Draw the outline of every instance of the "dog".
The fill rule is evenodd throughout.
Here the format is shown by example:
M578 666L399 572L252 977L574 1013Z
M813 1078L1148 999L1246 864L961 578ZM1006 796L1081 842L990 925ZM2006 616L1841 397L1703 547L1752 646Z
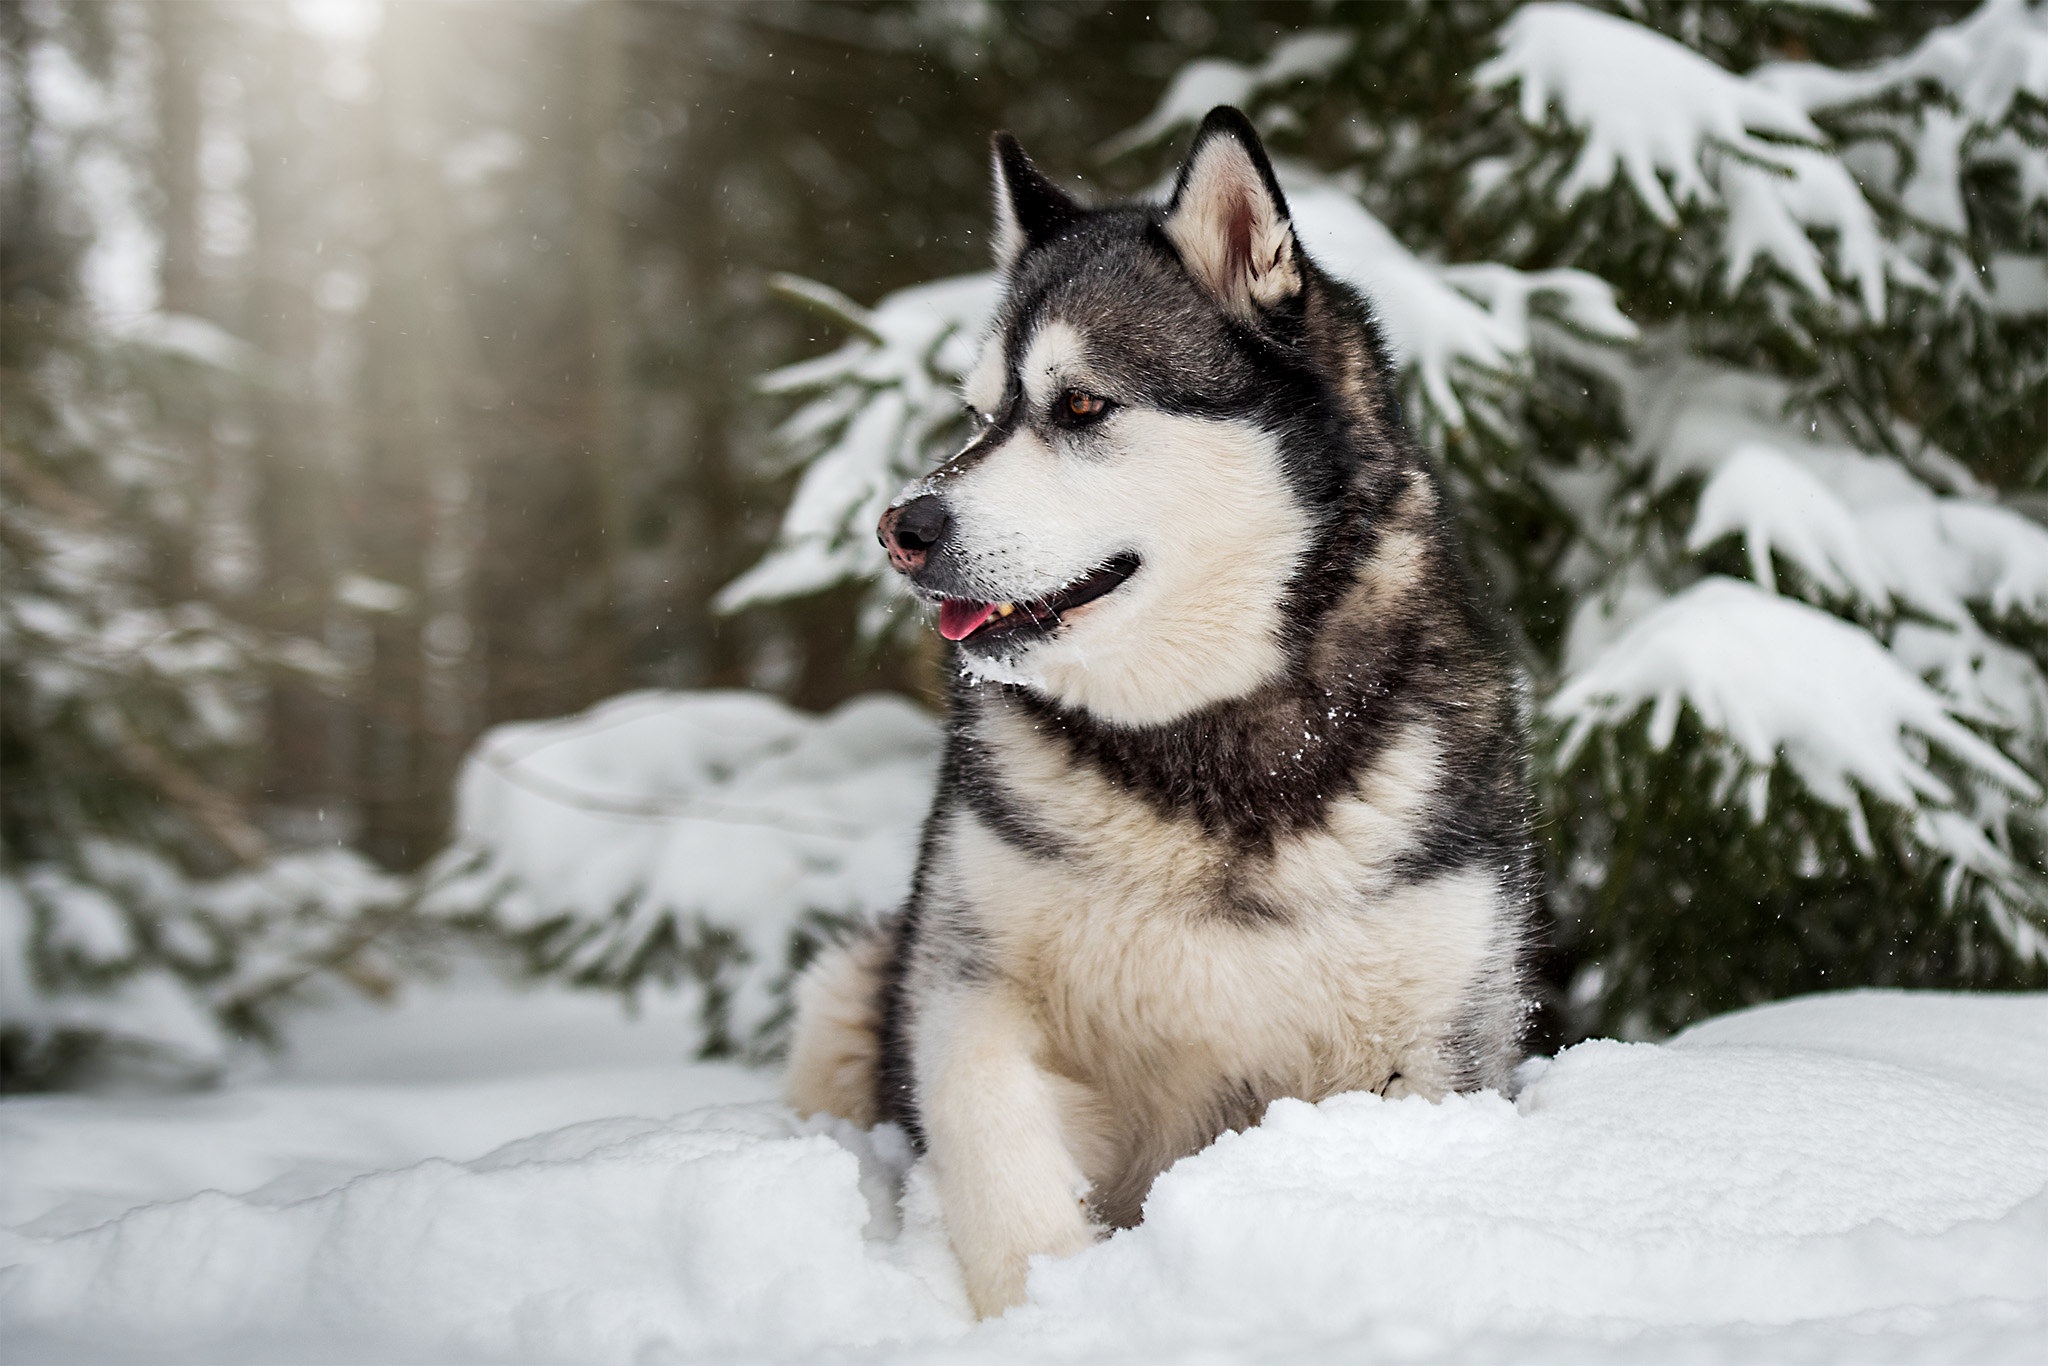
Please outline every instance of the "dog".
M823 953L798 980L786 1094L799 1111L901 1125L926 1157L974 1310L988 1316L1022 1300L1029 1258L1070 1254L1137 1220L1155 1175L1226 1131L1256 1124L1270 1100L1368 1090L1392 1098L1505 1086L1522 1055L1537 875L1522 688L1467 569L1443 481L1401 423L1394 370L1364 299L1305 256L1262 142L1242 112L1223 106L1201 124L1167 204L1085 208L1040 172L1007 134L994 139L995 251L1005 296L963 394L979 425L965 449L901 493L878 530L890 559L954 645L946 750L907 905L889 921Z

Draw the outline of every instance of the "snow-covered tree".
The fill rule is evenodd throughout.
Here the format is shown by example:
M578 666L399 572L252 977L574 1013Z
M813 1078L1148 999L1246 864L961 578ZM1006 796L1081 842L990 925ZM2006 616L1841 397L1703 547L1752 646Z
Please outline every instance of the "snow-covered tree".
M1902 5L1365 6L1328 12L1329 27L1184 67L1145 121L1105 145L1104 156L1157 158L1216 102L1243 105L1270 139L1304 244L1372 298L1403 361L1410 419L1462 489L1476 561L1509 617L1536 692L1537 764L1548 804L1563 1027L1651 1034L1730 1005L1836 984L2001 985L2040 980L2048 955L2043 779L2048 771L2048 533L2022 513L2048 473L2048 8L1994 0L1971 14ZM768 391L801 398L780 434L800 479L771 554L723 594L728 610L853 580L872 584L865 626L883 636L910 623L870 532L885 500L961 435L958 381L994 293L976 276L903 291L866 310L817 285L788 286L855 334L838 352L770 375Z
M651 985L689 993L698 1009L697 1053L709 1057L771 1054L782 1044L790 980L821 942L851 922L893 910L907 892L919 828L935 785L939 743L933 719L899 696L870 695L814 717L756 691L628 693L570 718L503 725L488 732L468 757L458 789L455 839L427 871L423 910L432 917L485 931L520 948L532 972L634 995Z
M139 183L127 155L139 54L122 46L122 30L82 34L48 11L32 20L17 10L6 33L8 124L0 256L0 1090L49 1084L124 1055L188 1077L219 1067L236 1032L263 1031L270 1007L309 978L333 970L367 982L380 973L371 941L404 889L340 848L281 854L261 830L237 785L260 729L260 679L267 668L317 673L329 667L317 649L240 626L205 600L196 583L192 451L173 437L172 409L188 410L252 363L245 345L202 319L150 310L119 314L106 305L136 281L134 252L149 250L132 210Z

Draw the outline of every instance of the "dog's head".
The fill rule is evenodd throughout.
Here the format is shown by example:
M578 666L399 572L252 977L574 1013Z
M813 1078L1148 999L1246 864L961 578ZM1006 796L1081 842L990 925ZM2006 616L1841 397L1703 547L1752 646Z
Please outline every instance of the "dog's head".
M1235 109L1216 109L1200 128L1168 205L1085 209L1041 174L1007 135L995 139L996 255L1008 289L964 394L982 427L964 451L902 493L879 527L893 565L939 612L939 626L974 675L1019 684L1114 724L1156 725L1255 690L1287 666L1287 593L1345 493L1326 385L1308 359L1306 293L1327 282L1302 255L1278 181L1250 123Z

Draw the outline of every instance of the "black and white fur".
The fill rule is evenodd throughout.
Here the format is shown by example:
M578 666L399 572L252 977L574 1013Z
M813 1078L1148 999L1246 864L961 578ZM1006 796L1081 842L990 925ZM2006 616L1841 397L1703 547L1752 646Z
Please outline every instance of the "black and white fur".
M1136 564L1105 596L959 645L943 774L908 904L894 920L824 955L800 981L788 1094L802 1110L902 1124L926 1154L975 1308L989 1314L1021 1300L1028 1258L1077 1251L1107 1228L1134 1224L1155 1175L1227 1130L1256 1123L1269 1100L1363 1090L1429 1097L1506 1083L1522 1052L1525 962L1536 890L1518 689L1468 582L1440 479L1401 426L1389 361L1364 301L1304 256L1264 150L1241 113L1218 108L1201 127L1169 204L1085 209L1044 178L1006 136L995 143L998 255L1008 293L965 394L986 425L966 449L904 494L891 517L923 517L915 535L884 522L925 598L1041 604Z

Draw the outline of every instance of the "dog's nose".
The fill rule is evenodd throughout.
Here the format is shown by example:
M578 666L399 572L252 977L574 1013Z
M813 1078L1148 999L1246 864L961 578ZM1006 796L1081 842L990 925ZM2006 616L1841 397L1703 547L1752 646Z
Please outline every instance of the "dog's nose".
M880 520L878 535L893 568L907 574L919 569L943 539L949 526L949 518L944 502L936 495L923 495L886 511Z

